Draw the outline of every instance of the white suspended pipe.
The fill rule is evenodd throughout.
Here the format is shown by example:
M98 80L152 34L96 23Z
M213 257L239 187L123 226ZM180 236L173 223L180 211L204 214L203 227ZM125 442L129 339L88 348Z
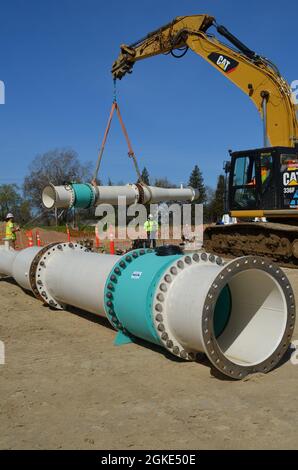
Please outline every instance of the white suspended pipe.
M143 203L156 203L170 201L179 201L183 202L189 201L191 202L199 198L199 191L190 187L184 188L163 188L151 186L141 186L144 193L144 199Z
M20 252L0 250L0 272L12 276L25 289L30 290L45 303L54 308L61 309L68 304L107 318L118 332L117 338L118 344L140 338L162 346L172 354L189 361L195 361L198 353L205 353L213 366L229 377L240 379L251 373L259 372L266 373L276 366L288 348L293 333L295 321L295 299L291 285L283 271L275 264L258 257L250 256L224 263L222 259L206 253L178 254L157 253L151 250L136 250L120 257L89 252L79 245L71 243L55 244L42 248L28 248Z
M42 196L42 201L43 205L46 209L61 208L69 208L73 207L82 208L86 208L93 207L100 204L106 204L117 205L119 202L119 198L126 198L126 205L130 205L138 203L148 204L149 203L156 203L174 200L181 201L195 201L199 196L199 192L191 187L185 188L162 188L145 185L141 183L136 185L116 186L99 186L95 187L90 184L70 184L63 186L48 185L43 189Z

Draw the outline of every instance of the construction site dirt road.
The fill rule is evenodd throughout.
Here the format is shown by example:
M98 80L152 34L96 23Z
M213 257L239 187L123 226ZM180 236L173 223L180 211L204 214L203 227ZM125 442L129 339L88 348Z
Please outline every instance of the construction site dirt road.
M298 365L294 366L290 359L293 352L289 350L280 366L266 375L255 375L238 382L216 376L206 359L201 364L186 363L169 355L160 348L139 343L117 347L113 345L115 334L106 320L78 311L52 311L12 283L2 280L0 284L0 339L5 345L5 364L0 366L0 449L183 449L288 449L297 447L298 395ZM298 296L298 272L286 269L287 274ZM298 326L292 339L298 339Z

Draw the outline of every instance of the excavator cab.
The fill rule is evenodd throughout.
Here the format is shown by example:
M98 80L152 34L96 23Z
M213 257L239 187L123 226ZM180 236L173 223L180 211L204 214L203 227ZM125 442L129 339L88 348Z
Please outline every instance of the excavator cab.
M294 210L298 208L298 148L280 147L265 148L245 151L231 152L231 161L229 179L228 206L232 216L246 218L264 216L277 217L282 214L279 212L287 210L286 215L294 215Z

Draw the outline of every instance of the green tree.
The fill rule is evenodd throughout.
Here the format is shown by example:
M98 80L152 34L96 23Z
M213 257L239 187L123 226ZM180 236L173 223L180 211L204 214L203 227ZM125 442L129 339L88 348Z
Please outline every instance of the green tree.
M150 185L150 178L149 173L146 167L144 167L141 173L141 178L142 182L143 182L148 185ZM140 182L140 179L137 181Z
M204 183L204 179L201 171L198 166L196 164L190 176L188 185L199 191L199 197L197 201L195 202L198 204L204 204L207 200L206 188Z
M0 216L1 220L4 220L8 212L12 212L14 215L18 223L22 224L29 221L31 216L30 211L30 206L29 201L24 200L20 193L19 187L15 184L5 184L0 186Z
M212 212L212 205L214 200L215 194L215 190L209 186L206 186L206 201L204 205L204 223L210 223L213 221Z
M225 179L224 175L219 175L217 183L216 192L215 190L214 198L211 204L211 214L213 221L217 221L217 220L222 218L222 215L224 214L224 210L225 188Z
M17 223L22 226L23 225L29 222L32 218L30 203L30 202L22 198L20 204L14 209L14 213Z
M165 177L163 178L159 178L155 179L154 184L154 186L164 188L173 188L177 187L176 185L172 183Z
M0 215L2 220L4 219L8 212L13 212L14 209L20 204L21 200L20 194L19 194L17 185L15 184L4 184L0 186Z

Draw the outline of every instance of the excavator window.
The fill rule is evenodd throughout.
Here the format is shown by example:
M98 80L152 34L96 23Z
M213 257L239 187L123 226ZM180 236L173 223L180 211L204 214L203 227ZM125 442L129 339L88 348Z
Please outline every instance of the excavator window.
M243 156L236 159L234 174L234 186L241 186L251 184L253 183L255 176L255 168L254 161L251 157L247 156Z
M229 183L229 210L247 211L252 210L265 210L298 209L298 153L287 147L272 147L231 153L231 167Z
M234 167L233 180L233 194L234 192L233 202L234 208L243 209L254 209L256 206L257 195L256 190L256 182L255 159L254 155L249 155L247 156L240 156L235 159Z

